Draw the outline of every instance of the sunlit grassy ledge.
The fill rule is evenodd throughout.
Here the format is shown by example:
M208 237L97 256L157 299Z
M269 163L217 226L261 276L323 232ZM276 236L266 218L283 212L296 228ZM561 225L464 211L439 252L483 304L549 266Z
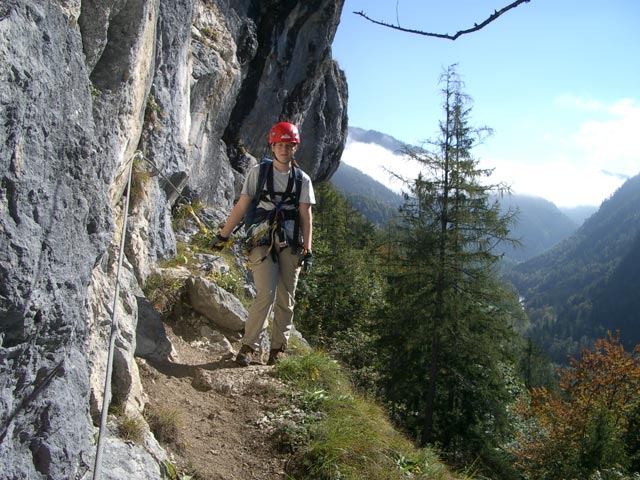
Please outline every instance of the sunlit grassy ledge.
M436 453L428 448L418 449L403 435L393 427L383 409L372 400L355 392L345 371L330 357L318 351L299 351L276 364L276 375L292 387L291 394L297 407L307 413L303 420L305 437L290 463L289 478L299 480L307 478L320 479L398 479L417 478L450 480L468 478L451 472L449 468L440 462Z

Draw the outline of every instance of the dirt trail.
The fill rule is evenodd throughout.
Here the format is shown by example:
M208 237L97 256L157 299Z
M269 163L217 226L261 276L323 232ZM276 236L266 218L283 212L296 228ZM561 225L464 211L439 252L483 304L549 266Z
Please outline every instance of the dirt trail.
M172 460L180 473L188 473L198 480L260 480L285 479L285 466L289 456L279 443L273 418L286 409L288 401L283 385L273 376L273 367L254 365L244 368L238 367L229 355L221 358L205 345L184 340L167 327L167 332L178 354L179 363L153 364L139 360L143 386L149 398L149 406L152 411L170 413L177 417L177 432L168 445L162 442L174 456ZM205 392L203 387L193 387L194 380L210 389Z

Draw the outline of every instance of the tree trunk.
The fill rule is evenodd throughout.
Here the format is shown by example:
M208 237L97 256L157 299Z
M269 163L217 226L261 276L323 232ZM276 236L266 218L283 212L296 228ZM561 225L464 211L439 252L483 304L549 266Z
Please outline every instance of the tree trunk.
M432 348L429 369L429 376L427 392L426 393L423 429L421 437L421 442L423 446L429 443L433 440L433 420L435 405L435 401L437 390L437 376L439 365L439 361L440 339L438 334L434 334L432 341Z

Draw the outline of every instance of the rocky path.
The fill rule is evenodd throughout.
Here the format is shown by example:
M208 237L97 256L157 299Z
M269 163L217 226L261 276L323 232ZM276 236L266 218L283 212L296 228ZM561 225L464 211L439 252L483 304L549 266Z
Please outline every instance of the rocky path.
M174 361L162 364L152 364L139 359L142 382L149 399L148 408L160 417L174 419L175 431L169 431L167 439L159 439L173 455L174 464L181 474L188 473L198 480L266 480L287 478L284 472L289 455L278 438L277 428L273 420L288 410L288 399L283 386L273 375L273 367L258 365L241 368L234 363L231 355L217 353L201 343L187 341L176 335L169 328L168 332L177 354Z

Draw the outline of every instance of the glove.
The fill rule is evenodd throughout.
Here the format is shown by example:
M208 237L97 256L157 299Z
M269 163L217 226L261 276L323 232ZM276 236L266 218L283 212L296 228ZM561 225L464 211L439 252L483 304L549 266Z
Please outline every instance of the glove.
M307 274L310 272L313 262L312 254L311 250L304 249L302 253L302 257L300 258L299 265L302 268L301 273L303 274Z
M213 239L210 244L210 248L215 251L221 251L227 246L229 238L223 236L218 233Z

